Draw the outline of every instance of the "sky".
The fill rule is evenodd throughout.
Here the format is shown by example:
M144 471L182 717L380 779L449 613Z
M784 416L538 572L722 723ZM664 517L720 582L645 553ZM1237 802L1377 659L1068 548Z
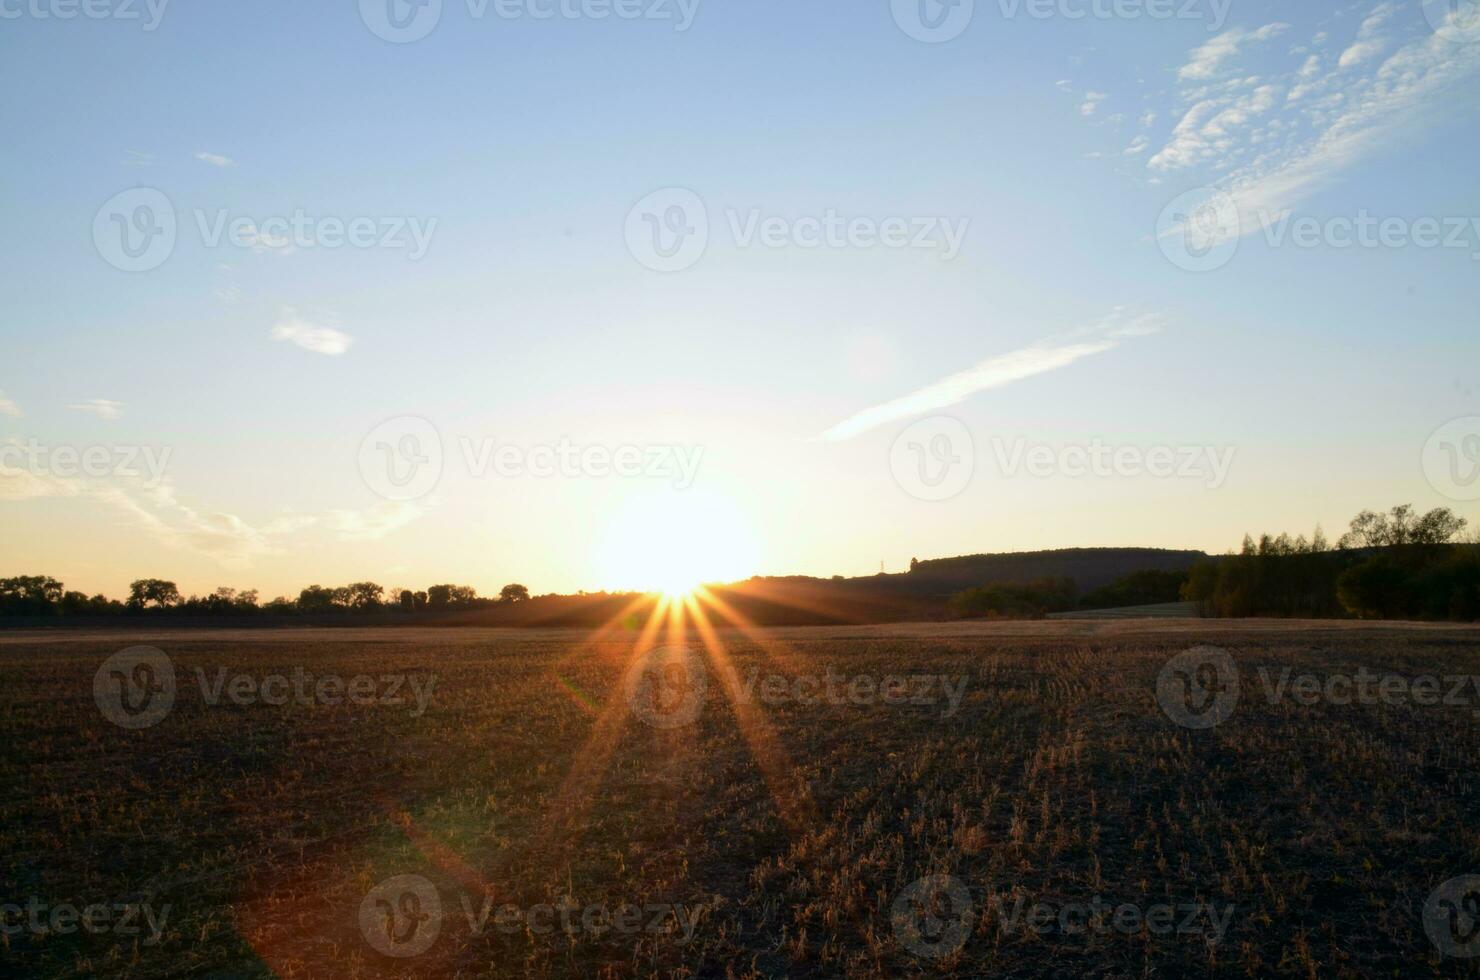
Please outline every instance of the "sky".
M335 3L0 0L0 173L7 232L0 240L0 574L51 574L77 590L121 595L137 577L173 578L188 593L228 586L292 595L309 583L527 585L536 592L652 587L697 578L901 571L913 557L1064 547L1129 545L1226 551L1248 531L1339 532L1358 510L1411 502L1480 520L1480 339L1475 312L1480 273L1480 5L1471 0L1297 4L1232 0L878 0L849 4L651 0L339 0Z

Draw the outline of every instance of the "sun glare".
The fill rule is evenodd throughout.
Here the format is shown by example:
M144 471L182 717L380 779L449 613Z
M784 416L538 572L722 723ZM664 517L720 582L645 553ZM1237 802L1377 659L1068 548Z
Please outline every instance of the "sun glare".
M702 584L746 578L757 572L758 551L755 538L737 505L727 499L677 490L628 500L611 522L598 553L598 573L608 589L660 592L672 598L686 597Z

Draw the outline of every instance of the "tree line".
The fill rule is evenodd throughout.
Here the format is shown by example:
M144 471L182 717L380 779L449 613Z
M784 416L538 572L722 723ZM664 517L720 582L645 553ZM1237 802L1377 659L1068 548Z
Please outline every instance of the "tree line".
M1473 621L1480 619L1480 545L1475 540L1455 542L1468 523L1444 507L1418 515L1410 505L1399 505L1384 513L1363 510L1332 548L1318 525L1311 537L1280 535L1245 536L1240 552L1193 566L1181 598L1196 603L1199 613L1206 616L1353 617L1375 619L1419 619Z
M518 583L506 584L496 597L479 597L474 587L454 584L435 584L423 590L387 589L369 580L335 588L314 584L302 589L296 598L281 596L263 603L257 591L222 587L207 595L183 595L175 582L152 577L131 582L127 599L121 600L65 589L63 582L49 576L17 576L0 579L0 618L38 620L60 617L105 617L126 615L236 617L413 613L481 609L525 602L531 598L528 587Z

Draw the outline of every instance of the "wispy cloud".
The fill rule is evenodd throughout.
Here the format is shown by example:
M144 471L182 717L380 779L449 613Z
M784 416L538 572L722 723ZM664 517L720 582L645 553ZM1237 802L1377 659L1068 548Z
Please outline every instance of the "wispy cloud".
M0 391L0 416L5 416L13 418L18 418L23 415L18 405L12 400L6 397L2 391Z
M1206 42L1191 53L1189 61L1179 70L1179 78L1183 80L1202 80L1212 78L1226 62L1237 55L1242 48L1249 44L1265 41L1278 35L1289 29L1290 24L1275 22L1252 31L1235 27Z
M124 166L139 167L150 166L154 163L155 157L151 154L145 152L129 149L124 149L125 156L122 162Z
M1086 117L1094 115L1098 109L1099 103L1108 98L1106 93L1090 91L1086 93L1084 100L1079 109L1081 115Z
M410 523L426 513L424 508L414 501L384 501L366 510L360 511L338 510L330 512L327 519L328 526L344 540L377 540Z
M1281 213L1322 187L1360 159L1395 143L1398 131L1448 107L1473 108L1462 99L1445 100L1443 96L1480 71L1480 45L1458 45L1429 32L1400 44L1383 33L1396 7L1380 2L1367 13L1336 60L1316 54L1300 55L1284 70L1239 71L1231 59L1245 42L1281 24L1239 35L1236 43L1218 46L1216 58L1200 48L1180 74L1186 82L1180 94L1186 108L1163 147L1147 160L1147 169L1164 174L1200 168L1209 170L1210 194L1228 194L1239 216L1236 233L1249 234L1262 227L1261 216Z
M293 309L285 309L279 323L273 327L271 335L274 340L291 342L304 349L326 355L340 355L345 353L353 343L353 338L334 327L315 324L301 317Z
M1113 349L1126 338L1154 333L1162 327L1162 317L1145 314L1132 316L1119 309L1095 325L1021 349L993 357L909 394L861 411L822 433L821 439L835 441L851 438L890 422L949 407L977 393L1065 367L1087 357Z
M412 502L381 502L363 511L336 510L323 514L286 514L256 525L234 513L200 508L181 501L170 478L156 474L114 472L100 477L60 477L42 468L12 466L0 460L0 502L51 498L93 502L120 516L124 525L142 532L164 547L203 555L229 567L248 567L256 557L286 553L293 538L314 527L324 527L343 540L375 540L409 524L427 512L422 505ZM22 445L19 438L10 438L7 444Z
M203 151L195 153L195 159L221 168L232 166L235 162L230 158L225 156Z
M120 402L106 399L90 399L83 402L67 405L70 409L93 415L101 419L111 421L121 417L124 404Z

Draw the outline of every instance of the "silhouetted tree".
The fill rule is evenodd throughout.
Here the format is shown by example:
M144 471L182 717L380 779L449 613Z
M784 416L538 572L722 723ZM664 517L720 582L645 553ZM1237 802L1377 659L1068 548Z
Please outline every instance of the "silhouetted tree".
M525 601L531 597L528 588L522 584L514 583L503 586L500 592L500 601L508 603Z
M151 603L157 608L166 608L180 604L182 600L175 582L158 579L141 579L131 583L128 604L131 608L138 609L148 608Z

